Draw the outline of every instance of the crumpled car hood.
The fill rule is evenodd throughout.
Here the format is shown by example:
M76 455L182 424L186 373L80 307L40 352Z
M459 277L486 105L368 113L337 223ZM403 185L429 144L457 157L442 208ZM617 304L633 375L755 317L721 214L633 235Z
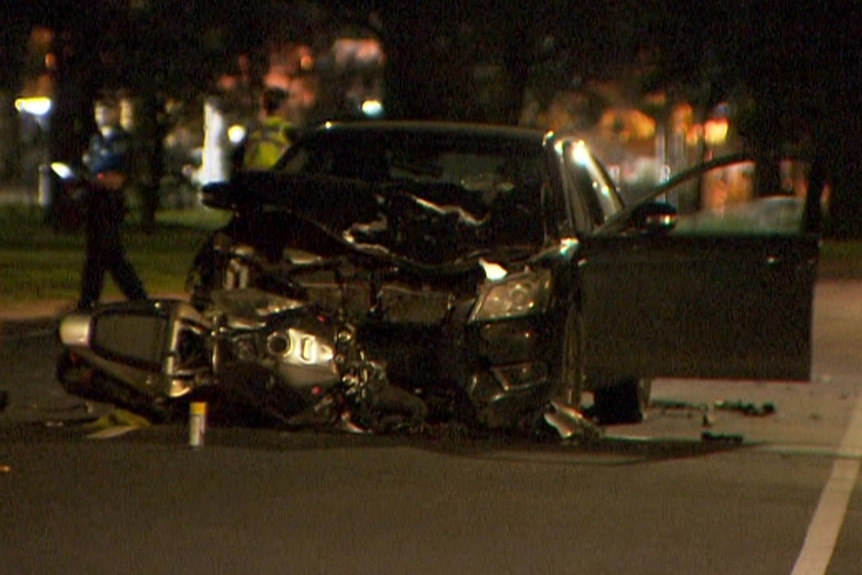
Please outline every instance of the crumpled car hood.
M526 240L522 246L512 244L501 246L492 233L493 215L488 207L475 202L471 206L458 186L444 183L390 182L376 183L326 176L298 176L267 172L239 173L231 182L207 186L203 193L205 204L224 208L228 207L239 213L266 212L283 213L314 227L342 244L346 250L429 271L445 268L464 270L478 265L479 258L520 257L537 249Z

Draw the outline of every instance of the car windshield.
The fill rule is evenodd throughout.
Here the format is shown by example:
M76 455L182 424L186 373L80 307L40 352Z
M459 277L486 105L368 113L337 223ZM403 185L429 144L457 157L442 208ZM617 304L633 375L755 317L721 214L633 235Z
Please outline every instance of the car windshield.
M499 134L401 131L323 130L300 140L277 167L278 172L291 175L336 178L373 184L381 216L373 222L358 219L345 235L354 243L375 244L397 253L419 259L452 260L479 251L517 245L541 245L544 238L541 215L542 191L548 178L541 138L504 137ZM437 249L436 254L424 253L420 259L417 254Z

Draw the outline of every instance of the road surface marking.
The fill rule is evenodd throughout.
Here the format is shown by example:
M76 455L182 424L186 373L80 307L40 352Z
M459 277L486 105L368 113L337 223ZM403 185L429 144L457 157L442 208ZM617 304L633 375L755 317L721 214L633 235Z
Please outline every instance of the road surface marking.
M846 454L848 459L835 459L830 477L823 489L815 514L809 526L803 546L795 564L791 575L825 575L839 536L851 495L859 476L862 452L862 395L855 403L850 423L840 448L840 452Z

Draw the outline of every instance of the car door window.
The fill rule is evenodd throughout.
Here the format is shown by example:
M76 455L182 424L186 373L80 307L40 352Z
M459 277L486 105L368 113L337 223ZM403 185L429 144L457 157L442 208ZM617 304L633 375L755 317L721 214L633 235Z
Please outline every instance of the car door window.
M677 206L680 213L674 233L678 235L725 234L757 235L762 234L796 234L801 231L807 190L806 166L797 162L783 162L780 167L782 178L781 188L760 196L756 194L755 185L756 171L754 162L746 161L709 170L698 177L687 180L667 192L666 199Z

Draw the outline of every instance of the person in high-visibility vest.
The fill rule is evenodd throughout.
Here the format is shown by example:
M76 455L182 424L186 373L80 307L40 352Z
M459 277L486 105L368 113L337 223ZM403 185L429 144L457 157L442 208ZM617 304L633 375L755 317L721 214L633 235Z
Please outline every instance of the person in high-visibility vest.
M263 170L271 168L291 145L291 134L293 127L291 123L280 115L280 110L287 95L282 89L268 87L263 92L261 100L261 109L262 117L250 132L244 144L242 168L252 170Z

